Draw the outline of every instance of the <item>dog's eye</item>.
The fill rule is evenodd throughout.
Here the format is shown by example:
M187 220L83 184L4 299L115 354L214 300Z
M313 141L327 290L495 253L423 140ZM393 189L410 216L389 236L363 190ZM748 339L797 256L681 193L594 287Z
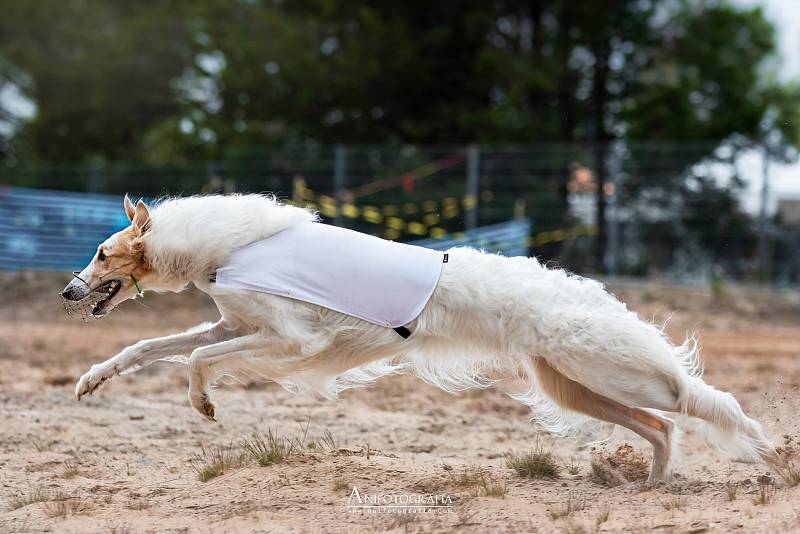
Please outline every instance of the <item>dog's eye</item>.
M100 250L98 253L97 258L100 262L105 261L106 257L107 257L103 251L104 250Z

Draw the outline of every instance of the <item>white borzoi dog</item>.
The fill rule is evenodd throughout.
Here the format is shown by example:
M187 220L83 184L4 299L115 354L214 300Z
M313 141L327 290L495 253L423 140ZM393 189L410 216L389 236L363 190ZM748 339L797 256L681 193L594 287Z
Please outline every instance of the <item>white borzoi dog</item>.
M468 248L452 248L433 294L418 317L408 326L413 335L401 340L394 330L294 299L240 289L220 288L209 279L234 251L294 225L316 220L314 213L259 195L232 196L202 196L164 200L151 210L140 200L135 207L126 196L124 207L132 225L104 241L90 264L62 291L63 298L79 302L92 292L105 292L91 312L98 317L146 290L179 292L191 283L212 297L221 312L221 320L174 335L138 342L106 361L93 366L76 383L78 400L115 375L182 354L189 367L189 402L204 416L213 420L215 410L208 393L214 380L224 374L255 374L293 389L311 389L328 396L392 372L410 372L449 392L490 385L500 373L525 376L531 387L514 397L531 407L547 429L562 430L573 414L580 414L628 428L650 442L654 450L650 481L667 477L679 430L663 412L693 416L706 422L711 444L738 456L780 467L782 460L758 423L746 415L731 394L719 391L703 382L694 342L673 346L659 328L642 320L595 281L544 267L534 258L508 258Z

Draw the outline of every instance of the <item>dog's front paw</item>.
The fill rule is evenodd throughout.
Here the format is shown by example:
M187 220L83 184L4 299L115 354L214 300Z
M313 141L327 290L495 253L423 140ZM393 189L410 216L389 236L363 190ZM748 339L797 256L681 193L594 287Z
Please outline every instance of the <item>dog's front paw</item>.
M113 367L95 365L81 377L76 385L75 393L77 400L80 400L84 395L93 393L96 388L114 375L116 371Z
M215 416L215 407L206 392L198 393L190 392L189 396L190 402L195 409L202 415L211 421L216 422Z

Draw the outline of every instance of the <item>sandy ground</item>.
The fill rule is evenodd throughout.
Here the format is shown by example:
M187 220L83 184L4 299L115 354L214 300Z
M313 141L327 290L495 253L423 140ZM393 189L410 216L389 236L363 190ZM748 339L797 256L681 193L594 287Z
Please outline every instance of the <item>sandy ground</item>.
M765 467L734 462L705 446L690 429L677 478L652 488L636 481L609 488L594 478L590 464L592 450L573 440L549 438L529 422L530 412L497 390L450 396L409 377L386 378L370 389L347 392L337 403L291 394L272 384L228 385L214 392L219 423L208 423L192 411L186 398L185 367L161 362L139 373L115 378L79 404L73 397L74 381L89 367L139 339L168 334L215 316L213 305L198 294L148 296L144 305L131 303L101 321L85 325L65 316L55 296L59 277L3 277L0 331L0 532L348 532L371 531L420 532L460 531L469 532L703 532L707 531L778 532L800 530L800 488L787 485L780 477L765 478ZM708 382L732 392L780 443L800 440L800 427L795 416L800 402L800 310L796 294L782 297L732 289L716 300L702 290L636 285L614 287L639 314L662 321L673 311L668 331L678 340L692 327L700 331ZM199 481L190 460L204 448L238 443L253 432L269 430L304 441L306 449L273 466L261 467L251 462L206 482ZM449 508L429 509L429 513L367 513L347 506L355 486L361 495L444 495ZM529 451L537 445L551 450L563 467L560 478L525 480L506 466L505 453ZM647 444L618 428L609 443L593 452L611 452L624 442L649 455ZM479 471L499 495L459 483L459 473Z

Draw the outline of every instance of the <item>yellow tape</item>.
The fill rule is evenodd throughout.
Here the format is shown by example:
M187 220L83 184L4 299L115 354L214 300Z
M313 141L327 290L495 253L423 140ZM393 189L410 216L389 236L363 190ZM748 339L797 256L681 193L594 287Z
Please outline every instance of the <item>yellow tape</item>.
M386 226L392 229L397 230L401 230L405 229L406 225L404 220L397 217L387 217L386 220Z
M407 230L414 235L418 235L422 236L427 234L427 229L425 225L421 223L417 222L410 222L407 226Z
M423 222L428 226L435 226L439 221L439 217L440 216L435 213L427 213L423 218Z
M344 204L341 208L342 216L353 219L359 217L361 210L353 204Z

